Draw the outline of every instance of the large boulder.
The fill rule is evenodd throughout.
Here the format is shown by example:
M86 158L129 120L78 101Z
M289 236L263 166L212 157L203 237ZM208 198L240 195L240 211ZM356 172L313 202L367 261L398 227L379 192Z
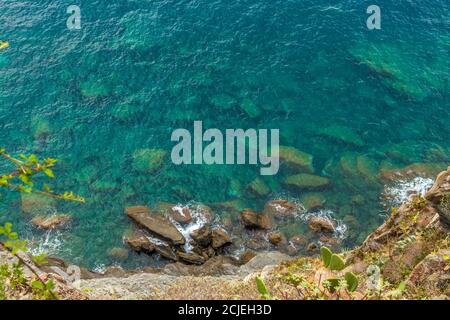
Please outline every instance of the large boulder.
M169 213L169 214L173 220L179 223L184 224L190 223L193 220L191 211L188 207L174 206L168 209Z
M450 224L450 167L445 171L440 173L436 179L435 183L425 196L427 200L431 202L438 211L442 221L445 223Z
M190 234L192 238L199 246L203 247L207 247L211 244L212 240L212 231L210 225L207 224L202 227L198 229L193 230Z
M158 214L153 213L149 208L142 206L136 206L134 207L130 207L125 210L127 215L128 216L139 225L144 228L151 233L168 241L174 245L183 245L186 241L184 237L181 233L173 224L170 220L163 216Z

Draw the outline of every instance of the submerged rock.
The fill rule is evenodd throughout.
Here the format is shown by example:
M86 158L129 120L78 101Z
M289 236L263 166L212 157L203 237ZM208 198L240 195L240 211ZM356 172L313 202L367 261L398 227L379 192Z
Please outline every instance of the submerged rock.
M262 110L257 106L253 100L246 98L242 101L241 105L241 109L251 118L255 118L261 115L262 114Z
M307 210L313 210L322 208L326 202L326 200L324 196L320 193L306 193L301 197L301 201L304 205Z
M107 254L109 258L116 260L124 261L128 259L129 254L128 250L124 248L115 247L108 250Z
M313 156L297 149L293 147L280 146L279 151L279 156L281 163L285 164L289 167L296 170L304 172L311 173L314 171L313 166Z
M34 217L31 221L34 226L40 229L47 230L58 228L63 226L72 220L70 215L54 215L52 216L38 216Z
M231 96L227 94L221 94L213 96L210 100L210 103L214 106L224 110L229 109L236 105L236 100Z
M359 147L363 146L364 142L360 136L351 129L347 127L338 125L332 125L323 129L319 130L319 134L328 138L334 141Z
M185 239L178 229L166 218L164 216L153 213L149 208L142 206L138 206L134 207L130 207L125 210L126 214L134 221L139 225L144 228L151 233L164 239L170 242L175 245L181 245L185 244Z
M133 154L132 166L134 170L144 173L152 173L159 170L164 164L167 153L165 150L157 149L139 149L141 150L136 150Z
M91 80L84 82L80 84L80 90L82 95L87 98L99 98L104 97L110 95L112 91L111 88L100 79L98 80Z
M41 195L32 193L27 193L21 192L21 207L23 212L32 214L39 213L47 212L49 208L53 208L57 205L55 199Z
M256 196L261 197L267 196L271 191L269 187L266 184L261 178L257 178L251 182L248 186L247 188L248 192Z
M287 177L284 182L288 186L294 187L302 190L318 190L322 189L326 187L330 184L330 180L328 178L309 174L301 173L303 174L299 174Z
M415 163L399 169L392 169L381 167L380 172L380 176L385 179L391 181L395 181L409 179L413 179L419 176L427 178L433 178L448 166L444 163Z

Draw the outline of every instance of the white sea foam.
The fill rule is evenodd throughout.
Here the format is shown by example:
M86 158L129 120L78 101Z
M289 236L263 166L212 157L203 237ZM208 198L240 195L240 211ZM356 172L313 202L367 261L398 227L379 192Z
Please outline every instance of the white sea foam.
M397 206L409 200L410 200L411 196L419 194L424 196L429 189L433 186L434 180L427 178L417 177L412 180L406 181L400 181L393 185L389 186L385 186L382 196L383 203L388 207Z
M52 255L56 255L60 252L62 248L64 243L62 239L62 232L50 230L45 233L43 237L39 237L39 239L34 238L30 240L31 247L29 250L30 254L36 256L41 254Z
M184 237L186 241L184 248L186 252L190 252L193 248L190 243L192 239L190 234L194 231L200 229L208 223L208 219L207 218L202 210L200 210L199 206L195 204L191 204L183 205L179 204L172 208L185 216L182 212L184 208L188 208L190 210L192 217L192 222L185 224L181 224L179 223L169 216L170 221L171 221Z

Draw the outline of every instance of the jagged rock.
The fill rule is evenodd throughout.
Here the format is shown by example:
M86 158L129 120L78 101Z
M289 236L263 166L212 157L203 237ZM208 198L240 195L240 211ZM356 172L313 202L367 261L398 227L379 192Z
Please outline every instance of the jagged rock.
M271 218L264 214L258 214L252 210L250 209L244 209L239 216L239 219L243 225L247 228L252 228L269 229L272 227Z
M172 218L174 220L179 223L184 224L189 223L192 221L192 217L191 210L187 207L174 206L169 209L169 214Z
M38 216L34 217L31 221L34 226L40 229L47 230L58 228L63 226L67 224L72 219L70 215L56 215L52 216Z
M211 244L212 240L212 231L210 225L206 225L202 227L191 232L190 234L193 240L199 245L203 247L207 247Z
M133 169L139 172L146 173L152 173L159 170L164 164L167 153L165 150L157 149L141 149L134 152L132 158L132 165Z
M335 229L335 228L333 224L330 220L324 218L318 217L313 217L309 219L309 227L312 231L317 233L321 232L328 233L334 233Z
M197 254L192 252L187 253L183 252L177 252L179 259L185 262L190 264L201 265L205 263L206 261L206 259L200 255Z
M125 243L129 245L133 250L139 253L142 252L149 254L154 252L155 250L155 246L142 231L139 230L134 232L131 236L125 239Z
M328 178L309 174L302 173L300 174L289 176L283 181L287 186L294 187L301 190L318 190L322 189L326 187L330 184L330 180Z
M290 256L295 256L299 253L299 249L294 245L293 244L289 244L286 248L286 253Z
M318 247L316 243L310 243L310 245L309 243L306 249L309 254L313 253L318 250Z
M281 162L289 167L299 171L310 173L314 172L313 165L313 156L309 154L303 152L293 147L280 146L279 151L279 157Z
M179 231L168 219L161 215L155 214L148 208L143 206L137 206L135 207L130 207L126 209L126 214L139 225L141 226L151 233L164 239L170 242L175 245L181 245L185 244L185 239Z
M225 230L221 228L215 228L212 232L212 246L215 250L216 249L220 248L226 245L232 243L231 238Z
M433 186L427 193L425 197L429 201L430 201L437 210L443 222L450 225L450 167L445 171L440 173L437 178Z
M115 248L111 248L107 253L108 257L112 259L117 260L124 261L128 259L129 253L125 248L113 247Z
M418 241L409 244L405 248L402 253L394 257L390 260L383 266L382 273L385 278L392 283L397 283L403 279L405 272L411 270L422 259L425 252L425 247L424 242Z
M279 219L290 218L294 217L298 214L303 212L305 208L301 208L297 205L286 200L279 199L275 200L266 203L264 208L263 213L271 217L274 217Z
M432 253L427 256L418 264L417 264L409 275L406 283L409 290L425 291L428 296L437 296L444 294L448 297L449 295L448 286L450 282L450 276L448 269L450 253L450 249L442 249L436 253ZM447 292L443 291L447 288Z
M178 261L178 257L177 255L171 246L165 243L161 242L154 242L155 250L155 252L159 254L162 257L166 259L174 261Z

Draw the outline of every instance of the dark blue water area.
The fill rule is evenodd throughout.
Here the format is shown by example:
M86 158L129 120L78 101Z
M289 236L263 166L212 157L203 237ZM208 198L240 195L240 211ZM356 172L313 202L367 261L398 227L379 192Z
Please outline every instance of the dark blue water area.
M283 182L295 173L284 167L274 177L260 177L258 165L175 166L170 162L171 134L176 128L192 129L194 120L202 120L205 128L280 129L280 145L296 148L313 156L314 174L329 177L331 185L313 193L326 200L323 210L331 211L335 219L354 218L359 227L351 229L344 245L356 245L383 220L384 205L380 198L387 183L379 173L413 164L444 166L450 162L449 60L450 40L450 3L444 0L378 1L271 0L97 1L0 1L0 39L10 42L10 48L0 51L0 144L13 154L29 153L61 159L54 187L58 190L71 190L85 197L86 204L58 203L55 211L72 215L73 221L68 229L47 234L31 228L30 215L22 212L20 195L3 191L0 207L0 221L12 221L22 234L51 253L91 268L119 263L107 255L110 248L123 247L122 238L132 224L123 213L126 206L142 204L152 207L158 202L215 204L225 202L260 210L266 201L279 197L300 200L311 191L292 189ZM164 150L168 153L161 168L150 172L139 171L133 162L143 149ZM367 7L373 3L381 7L382 29L370 31L366 25ZM66 8L73 4L81 6L82 30L68 30ZM155 258L131 254L122 265L129 268L158 263ZM249 194L247 186L258 177L268 186L271 192L260 197ZM294 227L285 229L291 235L302 230ZM229 217L230 213L218 210L217 214Z

